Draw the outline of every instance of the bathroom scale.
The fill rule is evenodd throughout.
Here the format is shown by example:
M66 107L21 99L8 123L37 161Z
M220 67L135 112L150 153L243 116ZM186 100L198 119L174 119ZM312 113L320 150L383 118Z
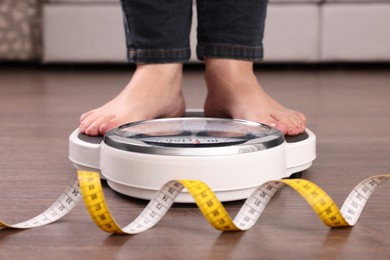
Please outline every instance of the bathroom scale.
M105 136L92 137L82 134L76 129L69 137L69 157L76 169L100 172L101 176L113 190L132 197L150 200L155 194L167 181L180 179L200 180L207 184L221 201L234 201L248 198L253 190L260 185L268 181L294 176L309 168L316 157L316 137L309 129L297 136L284 136L281 131L264 124L242 120L204 117L201 110L186 111L186 117L146 120L122 125L107 132ZM176 202L193 203L195 199L185 190L177 197Z

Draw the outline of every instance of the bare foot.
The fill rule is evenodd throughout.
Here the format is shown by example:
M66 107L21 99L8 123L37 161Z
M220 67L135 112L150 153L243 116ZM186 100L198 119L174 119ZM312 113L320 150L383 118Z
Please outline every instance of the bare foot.
M284 107L266 93L257 80L253 72L253 64L249 61L245 61L221 59L206 59L206 81L208 89L208 94L206 99L204 108L206 116L217 117L227 117L248 120L266 124L276 128L288 135L297 135L304 132L306 125L306 121L305 116L301 113Z
M131 80L119 95L104 105L98 108L85 113L80 118L80 124L79 128L80 132L92 136L103 135L110 129L126 123L143 120L165 117L173 117L182 116L185 111L185 104L181 90L182 72L182 64L151 64L147 65L138 65Z

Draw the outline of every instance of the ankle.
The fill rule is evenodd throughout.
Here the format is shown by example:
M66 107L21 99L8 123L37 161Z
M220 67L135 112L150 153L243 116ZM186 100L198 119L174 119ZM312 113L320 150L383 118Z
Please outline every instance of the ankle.
M249 61L236 60L226 59L208 59L205 61L206 65L206 69L205 78L209 92L214 93L225 93L227 94L231 92L234 93L239 89L243 90L243 88L255 85L258 85L257 79L254 73L253 68L253 63Z
M223 74L228 75L235 75L245 73L253 73L253 62L249 61L240 60L226 59L220 59L210 58L205 60L206 70L206 74L215 75L219 75Z
M145 90L152 91L167 91L173 94L181 93L182 73L182 64L138 64L136 69L130 81L125 90L132 92L134 88L141 88Z
M180 77L181 79L182 75L182 69L183 65L179 63L171 63L169 64L137 64L136 71L138 73L152 73L153 75L164 76L169 76L175 78Z

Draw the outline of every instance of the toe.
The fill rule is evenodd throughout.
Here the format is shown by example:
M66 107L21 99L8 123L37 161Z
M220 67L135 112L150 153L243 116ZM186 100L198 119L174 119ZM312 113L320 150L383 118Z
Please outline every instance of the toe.
M92 110L85 113L83 113L80 117L80 123L81 123L92 114L93 114L94 110Z
M89 128L92 122L85 120L82 121L84 122L81 122L79 126L79 130L80 132L85 134L87 129Z
M91 136L98 136L99 134L99 129L94 122L93 124L92 124L85 130L85 134Z
M289 111L287 112L283 111L285 112L271 114L273 115L272 116L277 122L281 122L286 126L286 130L285 134L292 136L297 135L303 133L306 127L306 119L304 115L298 112L294 111Z
M80 121L79 130L81 133L87 134L86 132L88 128L90 128L93 123L98 119L98 114L93 111L88 111L90 112L85 113L80 117Z
M104 123L100 126L99 131L99 132L101 135L105 135L106 133L107 132L112 129L119 126L121 124L119 123L114 121L111 121Z
M264 123L272 127L277 129L283 133L284 135L288 133L288 128L286 124L285 126L285 124L275 120L271 119L267 120Z
M101 134L100 130L101 126L108 122L109 122L115 118L115 116L110 114L106 114L108 115L102 115L95 120L86 130L85 133L88 135L93 136L97 136Z
M288 135L292 136L300 134L301 132L299 128L294 126L295 127L289 127L287 132L287 136Z

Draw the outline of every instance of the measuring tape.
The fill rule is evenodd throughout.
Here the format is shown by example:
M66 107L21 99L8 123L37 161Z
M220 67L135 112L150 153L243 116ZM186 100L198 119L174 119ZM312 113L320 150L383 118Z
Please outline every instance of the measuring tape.
M255 224L273 195L284 186L289 186L299 193L308 203L326 226L333 227L346 227L355 225L368 199L375 189L383 182L390 179L390 174L373 176L361 182L351 191L340 210L328 194L314 183L303 179L285 179L267 182L257 188L246 201L234 219L231 218L222 204L206 184L198 180L174 180L165 184L136 219L128 225L122 228L118 225L107 206L104 196L99 173L84 171L78 171L78 178L71 181L62 195L45 211L32 219L16 224L8 224L0 220L0 227L19 229L32 228L49 224L58 220L64 216L83 199L89 213L96 225L108 233L121 234L136 234L150 229L160 221L175 201L175 199L183 189L187 189L192 196L203 215L215 229L223 231L239 231L248 230Z

